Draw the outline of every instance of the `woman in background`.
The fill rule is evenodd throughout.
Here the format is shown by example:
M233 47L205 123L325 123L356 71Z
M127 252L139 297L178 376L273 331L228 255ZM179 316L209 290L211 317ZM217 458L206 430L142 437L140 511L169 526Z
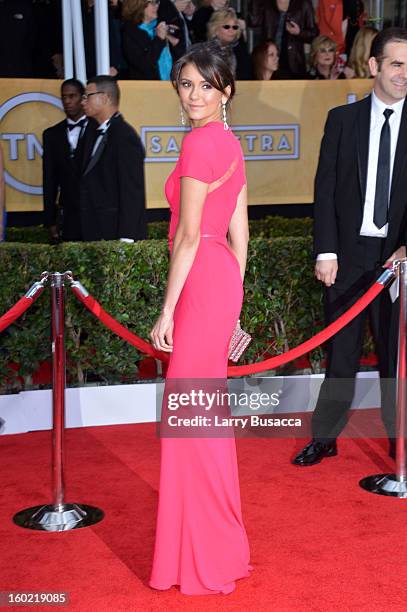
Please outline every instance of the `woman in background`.
M172 58L167 44L178 44L178 39L170 35L166 22L158 23L157 16L159 0L123 0L122 16L125 21L122 36L124 57L128 65L130 79L147 80L169 80L172 67Z
M252 53L252 57L254 76L256 80L274 80L278 78L279 59L277 46L274 41L268 40L254 48Z
M346 67L340 69L336 55L336 44L334 40L321 34L312 41L310 53L310 65L309 78L316 80L332 80L349 78L353 78L353 71Z
M368 64L369 57L371 56L371 45L378 32L374 27L362 27L356 35L349 58L349 66L354 72L356 78L370 78L371 76Z
M237 17L235 10L231 8L217 10L213 13L208 23L208 40L215 40L219 43L223 50L229 57L233 74L237 80L251 80L253 75L251 61L240 21Z

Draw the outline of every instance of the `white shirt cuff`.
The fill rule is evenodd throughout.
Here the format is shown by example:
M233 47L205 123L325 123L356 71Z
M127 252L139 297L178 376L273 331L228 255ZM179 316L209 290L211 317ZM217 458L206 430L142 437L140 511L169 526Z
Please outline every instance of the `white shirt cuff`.
M318 254L316 258L316 261L331 260L337 260L337 254L335 253L320 253L322 254Z

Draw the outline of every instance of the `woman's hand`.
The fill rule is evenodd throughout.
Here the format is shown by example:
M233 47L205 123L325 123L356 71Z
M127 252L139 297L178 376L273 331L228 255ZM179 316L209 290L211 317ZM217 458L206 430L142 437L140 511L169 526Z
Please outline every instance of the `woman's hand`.
M157 37L161 39L161 40L165 40L167 37L167 25L165 21L159 22L155 30Z
M299 35L301 30L300 29L299 25L295 22L291 20L287 20L286 23L286 29L290 35L297 36Z
M344 70L343 71L344 74L347 79L351 79L355 78L355 71L351 68L349 66L345 66Z
M154 348L166 352L171 352L173 349L173 315L164 311L163 311L157 320L150 334L151 340L152 338Z

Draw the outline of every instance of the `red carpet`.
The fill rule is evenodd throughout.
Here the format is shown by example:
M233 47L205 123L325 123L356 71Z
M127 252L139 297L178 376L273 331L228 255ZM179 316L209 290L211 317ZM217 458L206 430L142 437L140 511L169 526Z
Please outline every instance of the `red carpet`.
M386 455L387 448L383 440L340 440L338 457L329 459L317 466L301 469L290 465L289 459L302 443L294 440L242 439L237 440L244 516L251 547L253 570L252 577L238 582L235 592L230 595L190 597L182 595L174 588L166 592L155 592L147 586L152 555L159 465L159 444L153 424L69 429L66 435L67 501L97 505L106 512L105 520L94 527L63 533L40 533L22 529L12 523L12 515L22 508L50 502L50 431L0 437L2 499L0 521L1 562L0 591L64 591L70 593L69 610L91 611L176 610L237 610L310 612L355 611L405 611L407 594L406 539L406 501L369 494L358 487L358 479L371 474L393 471L393 463Z

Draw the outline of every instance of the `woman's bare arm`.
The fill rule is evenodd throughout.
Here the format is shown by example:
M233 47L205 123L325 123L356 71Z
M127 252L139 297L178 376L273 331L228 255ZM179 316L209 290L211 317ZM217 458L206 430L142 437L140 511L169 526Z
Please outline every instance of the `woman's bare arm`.
M174 239L167 285L161 314L150 334L154 344L159 350L172 351L173 314L180 295L193 263L200 241L200 227L203 208L208 191L209 185L201 181L187 177L181 177L180 213L179 221Z

